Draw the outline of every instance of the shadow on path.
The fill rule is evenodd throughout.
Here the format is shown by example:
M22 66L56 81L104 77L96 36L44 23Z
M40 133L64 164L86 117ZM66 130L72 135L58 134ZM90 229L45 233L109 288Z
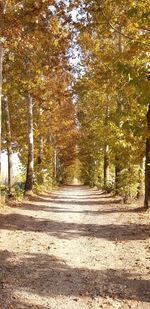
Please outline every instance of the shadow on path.
M14 255L7 251L2 251L0 255L1 268L7 279L7 284L13 295L13 292L21 289L30 293L30 292L41 296L48 296L52 297L61 295L68 296L78 296L83 297L87 295L93 298L100 296L104 298L109 297L115 298L150 302L150 281L144 279L140 279L140 275L121 270L109 269L101 271L85 268L72 268L63 261L52 255L38 254L29 254L19 260L17 259L17 264L13 265Z
M146 280L146 275L142 279L142 272L139 268L139 273L135 273L130 269L126 271L122 269L107 269L97 270L84 267L80 268L70 266L64 261L53 255L50 255L50 247L46 248L47 254L37 253L39 254L16 254L7 250L0 252L0 291L1 295L0 302L0 309L1 309L1 301L6 300L6 292L12 299L13 309L28 309L32 308L41 309L47 309L46 307L39 305L38 306L15 300L13 296L18 290L26 293L40 296L53 297L61 296L72 297L89 297L93 299L97 297L118 299L123 300L132 300L146 302L150 302L150 281ZM145 240L149 238L150 234L150 228L149 224L141 224L131 223L129 214L129 223L125 224L107 223L112 221L106 219L114 213L136 212L142 209L132 209L129 205L129 209L125 209L122 205L118 206L116 200L109 196L102 195L91 190L90 193L84 194L82 190L77 194L72 194L67 190L69 194L65 197L63 188L56 193L51 195L32 196L32 202L24 203L21 208L19 205L10 206L16 211L20 208L22 213L0 214L0 229L11 231L35 232L37 238L39 233L43 233L61 239L66 239L70 240L80 237L87 237L100 239L104 239L108 241L130 241ZM71 218L63 215L64 214L89 214L88 221L91 217L89 216L105 215L103 224L85 223L83 215L83 223L77 223L65 222ZM51 220L52 213L62 213L58 220ZM28 234L17 233L19 240L26 235L28 240ZM28 211L34 211L33 215ZM41 211L46 213L40 215ZM71 205L76 205L73 209ZM27 210L27 216L25 211L23 210ZM87 210L87 205L90 206ZM38 214L38 219L35 214Z
M13 230L17 230L37 232L46 233L55 236L59 238L70 239L76 237L84 236L86 237L93 236L97 238L106 239L109 241L117 240L121 241L136 240L142 240L146 239L150 237L150 225L142 224L132 224L128 225L128 224L123 225L117 224L106 224L102 225L92 224L85 224L71 223L59 221L41 219L30 216L18 214L9 214L7 215L0 215L0 229Z

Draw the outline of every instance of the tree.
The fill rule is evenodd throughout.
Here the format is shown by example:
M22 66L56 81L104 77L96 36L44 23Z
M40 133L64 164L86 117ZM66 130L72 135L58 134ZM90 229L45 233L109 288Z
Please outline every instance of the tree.
M75 24L77 31L77 42L79 46L82 70L75 87L75 92L79 109L79 121L81 128L81 135L82 143L79 154L81 162L83 162L84 169L87 173L90 181L96 183L100 182L101 186L105 182L106 174L104 172L104 180L101 179L102 171L102 161L104 156L105 170L106 173L106 146L109 145L110 180L112 184L112 190L114 187L114 175L116 179L116 189L117 193L123 195L125 200L129 197L136 196L139 183L139 171L143 162L146 125L145 116L147 107L149 100L148 83L146 73L148 60L149 36L149 31L146 17L148 13L148 2L138 1L138 3L132 3L128 0L124 2L102 1L94 1L90 3L86 0L79 6L83 13L82 20L77 20ZM108 124L104 119L104 112L106 109L107 103L106 96L110 94L109 109L109 115ZM84 146L86 149L86 158L82 156Z
M57 147L57 164L63 173L65 173L64 161L67 160L67 154L69 147L73 148L74 144L69 141L69 136L63 140L63 132L59 116L63 117L63 127L74 130L75 124L72 119L72 115L73 111L69 86L71 82L70 66L67 55L71 38L68 26L68 18L66 12L66 4L56 4L55 1L31 1L20 3L11 0L5 11L5 19L2 11L2 26L4 41L4 54L3 69L4 75L3 92L5 97L9 97L9 107L11 115L11 123L12 137L15 147L14 151L18 152L23 166L27 166L26 191L32 191L33 178L36 183L39 173L41 178L48 173L52 176L51 169L54 164L54 152ZM3 148L5 149L6 128L4 126L3 143ZM59 115L59 108L62 104L66 112ZM52 138L51 143L47 135L49 131ZM74 151L70 150L70 158L72 152L72 159L73 161ZM49 4L54 4L52 12ZM31 112L31 106L33 103L33 115ZM34 128L34 140L31 132ZM53 119L55 119L57 126L57 134L56 131L56 126ZM52 123L48 123L51 116L52 118ZM35 171L33 168L33 160L35 163ZM66 119L70 116L70 121ZM62 151L61 158L59 152ZM29 142L27 148L27 139ZM62 141L63 145L59 145ZM17 110L17 115L14 111ZM20 117L20 122L17 121Z
M145 197L144 204L145 208L148 208L149 207L150 195L150 136L149 138L150 130L150 106L149 104L147 115L147 122L148 136L146 140L146 152L145 169Z
M1 106L2 98L2 70L3 54L3 48L1 42L0 43L0 185L1 183L1 116L2 118L1 114L1 110L2 110Z
M32 97L29 95L28 94L26 98L27 106L27 110L28 128L28 155L27 172L25 188L25 192L27 193L29 193L32 191L33 183L34 164L34 148L33 131L33 108Z
M6 122L6 134L7 146L8 164L8 180L9 194L10 196L12 195L11 188L12 190L13 180L13 154L12 145L11 128L10 115L8 99L6 96L4 103L4 106Z

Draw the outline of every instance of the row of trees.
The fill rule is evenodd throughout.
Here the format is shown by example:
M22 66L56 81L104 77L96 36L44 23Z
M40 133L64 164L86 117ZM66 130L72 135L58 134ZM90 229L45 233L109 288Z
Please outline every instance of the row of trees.
M25 192L32 191L33 182L41 183L45 180L50 182L58 178L63 181L66 176L68 167L75 159L76 147L76 137L75 114L74 107L71 100L70 86L72 77L68 57L71 39L71 33L69 27L69 18L66 5L62 2L43 0L30 0L26 1L2 0L0 6L0 26L1 30L0 37L0 97L2 116L0 114L0 119L2 119L2 138L0 142L2 149L8 153L8 180L10 192L13 182L13 162L12 157L14 152L18 154L22 164L26 171ZM0 133L1 131L1 122L0 124Z
M129 0L121 1L116 1L108 0L102 1L96 0L92 1L84 0L79 8L81 18L76 21L77 40L81 61L79 69L81 74L75 85L76 101L80 131L79 153L79 157L82 164L82 176L85 182L102 187L108 190L113 190L118 194L122 194L125 200L131 197L140 196L143 190L144 170L145 172L145 207L149 207L150 193L150 109L149 66L150 29L148 27L148 20L149 12L148 1L133 1Z
M149 12L148 1L142 0L138 1L86 0L69 2L50 0L25 0L21 1L9 0L2 0L0 6L0 106L0 113L0 146L3 150L8 152L9 187L11 191L12 183L12 152L18 152L22 165L26 170L26 179L25 192L32 191L33 182L42 183L45 178L50 181L57 178L62 181L77 173L87 183L110 190L114 190L118 194L122 194L125 198L138 196L142 193L144 174L145 172L145 207L148 207L150 196L150 102L149 79L149 46L150 48L148 21ZM77 57L76 62L72 59L71 63L75 63L75 75L73 76L69 58L73 52L73 47ZM74 85L74 95L72 104L72 91L73 79L78 77ZM78 151L78 159L76 155Z

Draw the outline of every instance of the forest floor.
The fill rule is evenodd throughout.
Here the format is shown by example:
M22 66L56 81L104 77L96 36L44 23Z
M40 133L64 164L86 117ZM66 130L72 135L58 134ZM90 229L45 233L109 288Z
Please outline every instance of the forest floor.
M103 194L95 190L80 186L68 186L48 194L34 195L31 200L1 208L0 222L0 309L68 309L129 308L150 308L150 243L149 212L137 211L137 205L123 205L118 198Z

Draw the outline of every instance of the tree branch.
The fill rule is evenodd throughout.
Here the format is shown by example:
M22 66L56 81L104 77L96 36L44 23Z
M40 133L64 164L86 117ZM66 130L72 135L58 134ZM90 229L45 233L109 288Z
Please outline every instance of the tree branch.
M143 45L150 46L150 44L139 40L132 37L123 33L112 24L111 23L107 17L106 16L102 7L101 5L100 7L101 11L104 18L108 25L116 32L129 40L132 41L139 43ZM146 29L144 30L148 31L150 30ZM98 4L100 5L99 2Z

